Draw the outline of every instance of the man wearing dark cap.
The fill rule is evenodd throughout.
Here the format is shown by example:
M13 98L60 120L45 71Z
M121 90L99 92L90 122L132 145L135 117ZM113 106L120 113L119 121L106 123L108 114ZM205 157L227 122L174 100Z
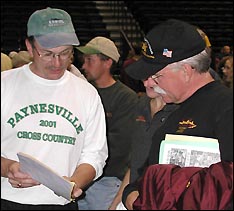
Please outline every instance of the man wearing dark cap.
M167 119L161 127L157 129L152 138L152 144L145 167L159 163L159 152L161 141L165 139L165 134L187 135L204 137L217 139L219 143L221 162L233 162L233 93L218 81L214 81L209 72L210 61L210 57L203 39L197 30L194 26L180 20L170 19L154 27L146 36L142 48L142 58L128 67L126 71L130 76L138 80L142 80L146 83L152 84L151 89L158 93L166 103L174 103L180 105ZM135 200L144 196L139 195L139 187L137 183L131 183L124 189L123 202L127 209L133 209ZM175 201L169 206L174 206ZM136 157L133 153L132 158ZM143 167L141 174L143 176ZM163 195L162 191L159 194Z
M32 62L21 67L6 71L1 74L1 167L1 210L78 210L77 203L73 200L81 194L83 188L102 174L108 154L106 134L105 114L101 100L95 88L86 81L74 75L67 70L73 54L73 46L78 46L79 42L74 29L70 15L64 10L52 8L47 8L33 12L28 21L28 29L26 42L27 50L33 58ZM36 177L22 170L17 155L19 151L32 156L72 183L66 188L52 178L42 172L38 172ZM66 198L57 193L67 192ZM46 185L48 180L54 185ZM54 189L60 187L59 191L55 193Z

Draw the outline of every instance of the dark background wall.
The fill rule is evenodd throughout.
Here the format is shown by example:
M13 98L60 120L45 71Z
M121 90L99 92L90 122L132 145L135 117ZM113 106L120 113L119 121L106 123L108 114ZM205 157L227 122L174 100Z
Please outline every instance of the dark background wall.
M211 42L214 53L219 52L222 46L226 45L233 46L233 1L228 0L218 1L199 1L195 0L181 1L156 0L152 1L124 1L127 9L132 13L134 18L138 21L145 34L155 25L169 18L176 18L187 21L198 26L206 32ZM64 9L71 15L81 44L84 44L93 37L99 35L110 37L110 32L106 29L101 17L95 5L95 1L68 0L64 1L53 0L49 1L44 0L40 1L3 0L1 3L1 50L7 53L13 50L20 50L25 49L24 41L26 34L27 20L33 11L44 8L48 6ZM107 1L110 2L117 2L115 1Z

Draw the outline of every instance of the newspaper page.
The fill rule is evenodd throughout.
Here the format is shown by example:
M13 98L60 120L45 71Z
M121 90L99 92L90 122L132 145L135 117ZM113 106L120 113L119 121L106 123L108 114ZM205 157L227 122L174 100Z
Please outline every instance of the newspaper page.
M178 165L182 167L192 166L197 167L209 167L211 164L216 163L221 161L220 157L219 144L217 139L184 135L175 135L167 134L164 141L163 139L160 146L159 161L160 164L173 164Z

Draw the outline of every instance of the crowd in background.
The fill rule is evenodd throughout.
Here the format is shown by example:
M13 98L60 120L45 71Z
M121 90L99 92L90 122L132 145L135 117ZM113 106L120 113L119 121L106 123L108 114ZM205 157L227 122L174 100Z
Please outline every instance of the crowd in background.
M231 88L233 87L233 50L231 46L226 45L221 48L219 53L212 53L211 57L212 61L211 64L211 68L218 74L222 81L225 85ZM145 88L141 80L136 80L128 76L125 72L125 68L132 63L138 60L141 56L141 43L134 43L133 48L129 50L127 58L125 60L118 63L118 71L114 73L117 78L140 95L145 93ZM13 51L8 54L1 52L1 71L2 71L14 68L19 67L32 61L32 59L27 51L22 50L18 52L17 51ZM79 75L81 74L82 70L81 68L83 60L82 59L82 54L76 51L76 57L72 59L72 70L74 70L74 74ZM75 64L80 67L74 67ZM227 61L228 65L224 65Z

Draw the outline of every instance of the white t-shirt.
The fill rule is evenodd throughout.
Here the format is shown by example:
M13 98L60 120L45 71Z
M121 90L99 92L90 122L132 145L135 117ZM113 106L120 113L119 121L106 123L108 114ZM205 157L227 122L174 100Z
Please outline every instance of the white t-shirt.
M86 81L77 77L68 71L58 80L50 80L44 79L32 73L28 64L8 71L1 72L1 156L10 159L18 161L17 152L23 152L33 156L50 167L60 175L70 177L73 173L78 165L82 163L89 163L96 169L96 175L95 179L102 174L108 152L107 148L106 135L105 115L101 100L95 88ZM5 177L1 177L1 198L12 201L25 204L67 204L69 201L54 194L53 191L42 185L26 188L13 188Z

